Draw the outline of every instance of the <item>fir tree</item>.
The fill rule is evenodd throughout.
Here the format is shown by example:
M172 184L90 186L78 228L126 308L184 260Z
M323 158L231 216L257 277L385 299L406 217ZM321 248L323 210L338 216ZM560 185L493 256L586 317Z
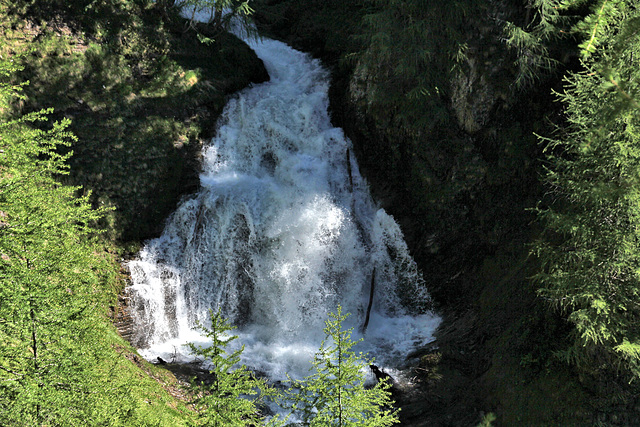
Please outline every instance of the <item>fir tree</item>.
M74 137L66 131L67 121L54 123L49 131L40 129L35 124L46 122L49 110L37 111L14 119L9 116L11 101L20 95L21 86L8 83L17 68L11 61L0 61L0 103L2 118L0 125L0 343L0 424L15 426L54 425L86 425L96 411L92 404L102 389L92 372L101 355L96 341L99 294L99 262L90 243L95 230L90 226L103 214L89 205L87 197L76 197L78 188L61 185L56 178L67 173L65 162L70 154L60 155L59 148L70 144Z
M640 239L640 107L637 101L640 89L640 10L631 2L616 2L616 9L609 9L604 1L598 3L592 15L584 21L585 41L582 45L585 70L569 76L567 89L561 97L566 107L568 125L562 129L560 138L548 140L549 166L546 178L554 203L551 208L540 210L540 217L548 229L545 238L537 244L536 251L543 264L543 270L536 277L540 286L539 294L562 312L575 328L571 346L558 354L564 358L591 372L605 372L613 367L630 378L640 378ZM607 27L602 32L596 26Z
M192 354L203 357L210 366L209 371L212 377L211 383L207 384L200 380L192 380L191 390L194 394L193 402L199 414L199 420L206 426L226 427L256 425L260 424L262 417L257 407L258 399L268 395L273 396L273 391L268 387L263 379L256 378L244 365L238 365L244 346L237 350L228 353L228 346L237 336L227 334L235 328L218 312L210 311L211 326L207 327L199 323L197 328L207 337L211 339L210 347L197 346L192 343L187 344ZM269 424L276 424L275 420Z
M323 342L313 361L314 373L302 380L294 381L294 391L289 395L294 403L292 407L294 412L300 411L304 426L333 426L337 427L356 426L389 426L398 422L397 410L393 409L389 389L390 385L383 381L379 382L372 388L365 387L364 367L370 364L362 354L357 354L351 349L358 343L351 340L352 329L342 330L342 323L348 316L342 314L342 308L338 307L337 312L329 314L325 329L326 338Z

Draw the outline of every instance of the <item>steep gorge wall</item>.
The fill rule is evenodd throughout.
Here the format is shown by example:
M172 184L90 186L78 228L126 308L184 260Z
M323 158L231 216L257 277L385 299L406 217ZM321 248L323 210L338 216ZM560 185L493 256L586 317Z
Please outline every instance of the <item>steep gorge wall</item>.
M344 129L355 145L359 163L372 187L377 199L401 223L413 253L430 277L437 301L448 305L457 299L465 270L481 264L483 259L522 232L524 225L533 219L526 209L535 206L539 190L537 178L540 149L533 130L541 131L545 124L545 116L557 112L547 87L522 93L515 90L512 58L501 40L502 34L496 16L504 17L506 5L502 3L477 9L482 13L457 24L466 46L464 60L454 65L449 58L433 58L434 65L424 73L446 74L438 93L408 113L409 100L393 92L403 87L393 82L403 78L393 73L394 57L387 61L372 61L356 50L368 48L356 42L335 47L329 39L349 39L357 35L325 21L340 12L336 10L328 17L310 1L306 13L296 9L293 2L269 1L265 11L258 10L258 17L266 29L295 45L323 58L335 72L331 94L332 119ZM357 58L346 65L339 56L346 53ZM324 21L327 27L324 32L318 30L304 31L311 26L322 26ZM322 40L319 35L341 31ZM394 47L398 57L403 45ZM355 13L347 5L343 13ZM378 99L393 96L391 102ZM350 26L352 32L362 31Z
M400 222L405 237L428 282L429 289L445 319L437 339L438 349L425 349L417 369L427 396L403 407L403 425L476 425L486 412L495 412L501 425L532 425L550 423L587 424L595 419L584 388L569 369L549 361L557 338L567 334L563 322L549 313L535 296L535 290L529 278L537 268L528 246L539 231L532 210L542 198L543 189L538 179L542 169L542 147L535 134L547 135L562 118L562 111L550 89L561 90L562 66L571 65L571 54L555 74L541 75L538 81L523 88L517 87L513 53L506 47L501 22L525 12L511 1L473 2L473 12L461 14L456 35L466 48L461 60L455 61L450 57L432 57L433 64L424 65L424 75L435 75L439 92L416 107L401 96L403 75L396 75L393 62L407 46L400 43L382 60L367 60L369 45L362 41L364 11L354 2L327 5L316 1L260 0L257 9L257 19L263 31L322 58L334 74L330 91L332 118L353 141L361 170L369 181L376 200ZM432 23L435 30L445 32L452 22L435 12L444 6L433 6Z

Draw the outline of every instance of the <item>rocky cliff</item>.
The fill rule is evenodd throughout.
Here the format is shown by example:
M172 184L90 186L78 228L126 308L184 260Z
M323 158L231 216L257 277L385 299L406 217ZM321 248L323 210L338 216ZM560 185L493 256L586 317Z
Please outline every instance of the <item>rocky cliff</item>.
M560 90L562 71L577 64L569 51L554 72L539 74L538 80L519 85L515 53L504 43L503 22L525 19L526 10L509 1L469 2L458 14L447 5L410 9L409 2L397 10L390 5L363 9L358 2L327 3L266 0L258 2L257 19L263 31L322 58L334 74L331 96L332 118L354 142L357 158L377 200L401 225L412 252L427 278L429 289L445 319L435 345L412 357L417 376L425 393L404 403L403 425L472 425L495 418L500 425L578 425L595 421L602 410L589 401L589 388L570 369L554 360L552 353L568 329L563 320L548 312L536 296L530 277L536 270L536 260L529 255L529 245L539 232L533 211L541 197L542 148L536 134L551 134L554 124L562 121L562 108L554 100L552 89ZM425 23L418 35L405 29L419 18ZM410 43L411 37L424 37L417 48Z

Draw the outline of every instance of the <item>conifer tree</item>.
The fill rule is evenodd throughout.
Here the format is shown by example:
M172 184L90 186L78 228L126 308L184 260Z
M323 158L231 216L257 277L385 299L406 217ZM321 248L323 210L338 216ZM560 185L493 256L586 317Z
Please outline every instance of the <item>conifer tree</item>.
M564 359L592 372L605 372L609 369L616 369L630 379L640 377L640 236L640 106L637 101L640 94L640 9L632 2L613 2L601 1L580 28L584 29L585 40L581 45L585 70L569 76L567 89L561 98L565 104L568 124L557 139L547 141L549 166L546 179L553 202L551 208L540 210L540 217L548 229L545 238L537 244L536 251L544 265L537 277L540 295L561 311L575 328L571 345L559 353ZM610 9L607 3L615 3L616 8Z
M95 233L91 225L102 215L102 211L92 209L86 197L76 197L77 188L61 185L56 178L67 173L65 161L70 154L61 155L59 149L70 144L74 137L66 131L67 121L54 123L49 130L39 129L36 125L46 123L48 110L34 112L15 118L10 117L10 103L19 93L21 86L9 83L11 76L17 69L12 61L0 61L0 217L0 359L0 425L22 426L51 425L86 425L96 409L89 403L99 398L97 379L89 374L100 355L96 348L97 309L99 298L99 262L92 249L89 238Z
M389 389L390 385L383 380L371 388L365 387L365 376L362 370L370 364L361 353L357 354L351 349L358 343L351 340L352 329L342 330L342 323L348 316L342 314L342 308L338 307L337 312L329 314L325 329L326 338L323 342L313 361L314 373L304 379L293 382L294 390L289 397L294 401L292 408L294 412L300 412L304 426L332 427L363 426L389 426L398 422L397 410L393 409Z
M263 379L256 378L254 374L244 365L239 365L240 359L244 346L237 350L228 353L228 345L239 337L228 333L236 328L231 326L228 320L222 317L221 313L210 311L211 326L207 327L201 324L196 328L212 341L209 347L198 346L192 343L187 344L192 354L203 357L210 366L209 371L212 377L210 384L194 379L191 385L191 389L194 394L193 402L199 413L199 419L205 426L225 427L257 425L262 421L262 417L257 407L258 400L268 395L273 395L273 391L268 387ZM275 425L277 419L270 423Z

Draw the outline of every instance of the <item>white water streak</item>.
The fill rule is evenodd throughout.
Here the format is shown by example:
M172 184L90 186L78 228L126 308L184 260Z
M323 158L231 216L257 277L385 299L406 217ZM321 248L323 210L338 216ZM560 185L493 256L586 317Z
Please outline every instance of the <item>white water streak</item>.
M216 136L205 149L200 191L176 209L160 238L148 242L137 259L129 263L133 285L129 288L138 331L135 339L145 358L170 358L175 351L180 361L190 360L181 344L188 341L203 342L193 328L197 321L207 323L207 310L220 308L239 328L240 342L246 346L243 362L280 379L286 370L295 376L304 375L314 352L318 349L326 316L340 304L344 311L352 314L346 326L361 327L368 302L372 271L376 270L374 308L362 349L378 359L378 363L394 364L413 347L429 342L440 319L426 310L429 302L423 279L410 256L397 224L383 210L377 209L352 157L350 167L346 165L351 143L339 128L332 127L327 111L328 74L317 61L275 40L250 42L270 73L271 81L243 90L226 105Z

